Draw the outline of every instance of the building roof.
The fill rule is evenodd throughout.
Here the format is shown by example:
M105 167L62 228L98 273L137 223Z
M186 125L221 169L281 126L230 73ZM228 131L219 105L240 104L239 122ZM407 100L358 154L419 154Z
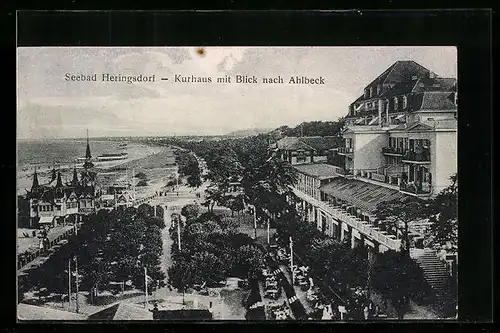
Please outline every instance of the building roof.
M419 78L411 92L417 93L420 92L441 91L448 92L456 91L456 85L457 81L455 78L427 77Z
M317 164L311 164L293 165L293 167L299 171L299 172L316 178L323 179L335 177L337 176L337 171L338 167L327 164L319 163Z
M310 137L285 137L276 142L274 146L276 148L286 150L298 150L302 149L307 150L313 150L320 151L338 147L342 144L342 137L328 136L312 136Z
M20 303L17 306L17 315L19 320L84 320L87 318L83 315L74 313L66 311L59 310L46 307L32 305L28 304Z
M416 94L417 100L419 101L417 110L456 110L457 107L454 101L453 94L452 92L426 92L422 93Z
M422 109L425 110L451 110L456 109L453 93L456 91L457 81L455 78L442 78L437 76L422 66L413 61L398 61L390 67L364 88L375 87L380 84L384 86L381 94L377 94L365 98L364 94L359 97L350 105L350 110L346 118L356 118L366 116L372 116L378 114L378 107L373 107L367 108L363 102L375 101L379 99L386 99L391 101L390 113L401 111L395 110L392 98L396 96L408 95L408 107L403 111L410 112ZM361 102L355 113L353 113L353 104ZM442 95L431 95L434 93L442 93Z
M401 199L406 196L397 190L384 187L354 179L348 179L340 177L334 179L328 184L321 186L320 190L327 194L343 200L361 209L366 213L373 213L376 209L379 203L396 199Z
M89 316L88 320L106 321L113 320L153 320L152 314L150 311L133 304L127 303L117 303L103 310L97 312Z
M424 67L415 62L416 61L408 60L406 61L397 61L376 78L365 87L368 87L380 84L397 84L403 82L408 82L417 81L418 78L425 77L429 75L430 71ZM367 100L375 97L370 97L364 98L364 95L361 95L356 101ZM413 88L413 85L410 86Z

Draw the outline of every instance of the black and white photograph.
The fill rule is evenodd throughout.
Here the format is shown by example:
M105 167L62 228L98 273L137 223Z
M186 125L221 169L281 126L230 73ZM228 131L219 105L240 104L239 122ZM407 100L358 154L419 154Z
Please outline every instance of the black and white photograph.
M151 47L77 47L71 46L17 47L17 320L23 322L42 320L104 322L133 321L325 321L342 323L423 320L457 321L458 317L458 136L458 62L456 46L191 46Z

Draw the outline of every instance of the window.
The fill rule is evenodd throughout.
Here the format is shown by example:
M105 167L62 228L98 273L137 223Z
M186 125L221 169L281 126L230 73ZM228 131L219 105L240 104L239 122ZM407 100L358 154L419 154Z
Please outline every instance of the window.
M373 87L370 87L370 89L369 96L372 97L373 95Z
M403 109L406 109L407 107L408 99L407 101L407 96L403 96Z
M368 96L368 89L366 88L364 92L364 98L367 98Z
M380 95L381 93L381 87L380 83L377 87L377 95Z
M397 110L398 108L398 97L394 97L393 102L394 100L394 110Z
M388 112L389 110L389 100L385 100L385 112Z

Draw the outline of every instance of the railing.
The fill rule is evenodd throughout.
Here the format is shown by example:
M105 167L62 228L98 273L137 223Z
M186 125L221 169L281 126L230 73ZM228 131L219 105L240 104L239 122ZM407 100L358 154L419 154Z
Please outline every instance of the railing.
M418 194L430 194L432 189L432 185L429 183L413 183L415 182L410 183L406 183L402 182L400 185L400 190L404 192L420 195Z
M353 148L351 147L339 147L338 149L338 153L345 154L352 154L353 152Z
M349 225L364 234L369 236L390 249L397 251L399 251L401 241L396 239L396 236L387 234L386 232L380 230L376 227L372 226L369 222L364 221L346 212L339 207L324 201L320 201L292 187L293 192L300 198L321 209L336 219L341 221Z
M430 162L430 150L428 149L422 149L421 151L417 151L407 150L403 156L403 160L409 161L420 162Z
M372 173L371 176L372 179L378 181L382 182L386 182L386 176L382 174L374 173Z
M393 154L404 155L405 151L406 150L401 147L383 147L382 149L382 153L385 154Z
M352 169L348 169L340 168L340 167L336 169L336 173L340 175L346 176L350 175L353 175L354 173Z
M395 177L399 177L405 172L404 167L403 165L389 165L385 168L384 173L385 175Z

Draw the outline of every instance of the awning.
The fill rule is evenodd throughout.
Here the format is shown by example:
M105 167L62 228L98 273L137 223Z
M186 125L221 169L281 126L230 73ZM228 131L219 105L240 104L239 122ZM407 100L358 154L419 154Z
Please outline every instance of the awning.
M396 190L357 180L339 177L333 179L330 183L320 187L320 191L349 203L350 204L359 208L365 213L370 213L375 211L379 203L396 199L401 199L405 197L405 195Z
M40 218L39 223L42 224L49 224L53 223L54 217L50 217L44 216Z

